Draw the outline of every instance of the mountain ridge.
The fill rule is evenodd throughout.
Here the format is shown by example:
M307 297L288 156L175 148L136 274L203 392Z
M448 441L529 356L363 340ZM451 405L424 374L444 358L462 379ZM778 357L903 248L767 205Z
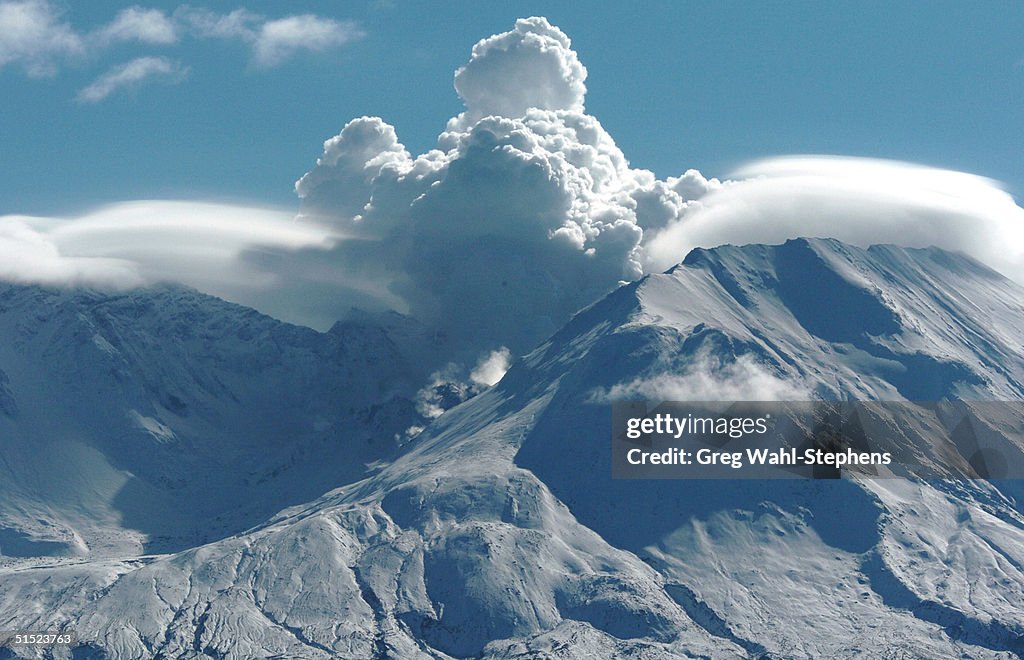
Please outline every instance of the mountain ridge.
M1024 290L939 252L855 248L831 241L805 241L781 246L728 248L699 255L672 270L623 287L585 309L534 351L516 361L500 383L438 417L381 468L226 538L166 556L44 565L23 560L0 570L0 627L72 627L89 633L90 653L120 657L296 654L306 657L628 656L661 657L832 657L879 656L895 647L912 648L925 657L1008 658L1024 655L1024 519L1007 485L974 481L944 485L910 481L612 481L608 400L625 393L737 399L736 395L809 393L822 398L905 398L907 373L931 368L929 390L953 397L1020 399L1024 357ZM823 266L845 281L843 295L869 311L842 317L847 328L832 328L792 295L794 282ZM719 257L732 283L698 262ZM45 605L31 613L16 607L28 598ZM50 578L40 590L39 570Z
M0 291L0 334L8 339L0 349L5 411L11 411L0 422L6 448L2 526L27 541L54 536L32 518L50 519L75 539L75 553L121 554L127 548L152 552L190 545L251 526L285 505L312 497L342 480L366 472L364 464L388 458L399 448L393 437L418 419L413 398L422 378L384 332L371 326L339 323L329 334L283 323L252 310L183 287L167 286L120 294L9 286ZM60 493L63 504L29 513L35 500ZM337 436L351 437L350 458L339 455ZM78 521L89 527L102 520L95 529L74 531ZM76 514L61 523L62 511ZM11 542L0 547L11 555Z

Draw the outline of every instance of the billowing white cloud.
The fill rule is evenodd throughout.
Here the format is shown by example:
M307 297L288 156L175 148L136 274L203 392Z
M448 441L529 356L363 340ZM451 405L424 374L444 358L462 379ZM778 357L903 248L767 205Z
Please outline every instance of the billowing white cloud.
M141 57L113 67L79 92L76 98L81 103L97 103L117 91L129 88L134 88L157 79L167 83L177 83L182 81L188 76L188 68L165 57Z
M46 0L16 0L0 2L0 68L12 64L21 66L29 76L37 77L52 75L57 72L58 64L70 58L83 54L86 50L85 40L63 20L60 12Z
M133 6L120 11L113 21L96 32L95 37L102 43L124 42L137 41L142 43L163 45L175 43L178 38L178 30L170 18L160 10Z
M584 107L586 70L579 60L567 36L541 16L517 20L513 30L481 40L473 47L470 61L455 72L455 87L468 109L455 126L464 127L485 116L522 117L531 108L569 111L582 114Z
M518 20L511 31L482 40L474 47L469 62L456 73L455 84L467 110L449 122L434 149L414 157L400 142L394 129L380 118L364 117L349 121L340 134L326 141L317 165L296 183L302 215L328 222L365 241L340 244L333 257L350 278L383 284L404 309L464 348L466 361L497 346L508 346L514 354L526 350L562 325L574 312L624 282L642 276L644 226L657 230L676 221L695 198L721 185L694 172L660 181L649 171L633 168L597 119L584 113L585 73L566 35L541 17ZM345 301L338 298L339 314Z
M1024 210L994 182L978 176L895 161L840 157L803 156L778 158L752 163L733 174L736 180L701 198L660 232L647 235L644 258L646 268L655 271L668 268L694 247L711 247L722 244L777 243L799 236L831 237L861 246L886 242L909 247L935 246L966 253L1024 284Z

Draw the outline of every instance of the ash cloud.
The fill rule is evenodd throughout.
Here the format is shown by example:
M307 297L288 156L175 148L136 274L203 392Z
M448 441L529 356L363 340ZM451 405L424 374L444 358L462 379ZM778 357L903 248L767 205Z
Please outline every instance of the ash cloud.
M356 277L380 283L403 304L405 310L467 348L467 356L507 345L515 354L527 350L566 321L572 313L624 282L643 276L643 226L660 227L678 218L690 200L720 185L692 170L678 178L659 180L649 171L633 168L597 119L585 112L586 72L565 34L541 17L518 20L513 30L484 39L474 46L469 62L455 73L455 86L467 110L450 120L435 149L413 157L401 143L393 127L375 116L351 120L338 135L326 141L317 165L296 183L303 216L329 224L363 241L340 244L334 253L340 268Z

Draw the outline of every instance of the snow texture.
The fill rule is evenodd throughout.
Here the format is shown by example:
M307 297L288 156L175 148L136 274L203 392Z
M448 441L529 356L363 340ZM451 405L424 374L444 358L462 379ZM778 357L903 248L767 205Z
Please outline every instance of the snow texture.
M341 455L367 457L356 447L382 438L339 430L331 437L339 458L319 444L318 461L295 464L296 472L319 465L337 473L337 488L246 529L179 552L142 554L146 541L94 550L84 526L64 517L76 483L70 479L32 488L41 471L14 470L2 481L16 552L0 567L0 629L73 627L84 638L76 657L842 657L1012 658L1024 654L1024 492L1015 483L906 481L611 481L606 397L619 386L688 373L692 390L721 379L729 386L748 372L823 398L1019 400L1024 387L1024 290L963 254L880 246L864 250L826 239L693 251L681 266L621 288L582 311L493 386L425 424L426 428L371 472L348 470ZM73 425L78 469L107 475L110 484L154 473L147 457L160 456L159 467L192 470L182 457L200 452L269 464L274 429L251 435L277 418L285 429L308 428L317 414L328 415L308 389L329 386L339 407L368 398L367 388L343 379L353 347L373 336L373 323L330 340L182 290L145 291L126 297L60 293L12 286L1 297L4 346L26 346L0 354L15 412L0 416L5 460ZM45 427L40 413L61 377L30 365L65 364L83 407L51 413ZM404 351L367 346L383 392L391 361ZM106 499L111 518L144 537L126 502ZM67 530L62 546L43 546L59 536L26 529L29 520L53 520ZM85 434L115 417L125 430L105 443ZM243 444L231 436L244 411L255 417ZM209 507L234 515L239 502L210 497ZM301 433L276 436L281 450L303 444Z

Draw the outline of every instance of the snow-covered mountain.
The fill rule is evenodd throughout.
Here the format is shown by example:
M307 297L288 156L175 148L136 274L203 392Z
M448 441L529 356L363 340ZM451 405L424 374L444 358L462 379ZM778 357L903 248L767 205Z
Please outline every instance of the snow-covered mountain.
M256 527L175 554L11 560L0 571L0 629L74 629L83 640L74 657L977 657L1024 657L1024 519L1019 482L611 480L609 400L619 397L681 399L797 397L904 400L950 398L1019 401L1024 397L1024 290L969 258L948 252L879 246L864 250L828 240L794 240L782 245L696 250L671 271L624 286L575 316L571 322L511 368L499 384L440 416L403 448L370 453L393 460L365 476L339 472L336 489L308 503L288 508ZM28 346L66 346L59 358L4 347L3 432L40 423L44 413L26 404L53 382L82 383L82 373L32 372L36 362L77 370L110 359L123 391L115 413L96 408L100 383L78 387L82 403L49 414L87 430L124 415L147 430L90 444L155 482L160 470L195 466L150 459L194 427L169 423L182 409L211 428L220 420L226 433L193 443L204 458L223 454L266 467L275 432L313 444L321 436L290 431L311 426L341 382L361 393L350 347L373 336L369 328L325 339L228 305L184 305L194 294L167 292L175 305L148 306L149 294L112 299L111 312L82 320L82 295L19 289L0 297L7 318L37 324L21 335ZM265 429L265 378L287 399L273 402L273 418L285 422L248 443L227 429ZM387 394L388 374L404 374L375 343L374 400ZM192 490L216 473L212 468L182 487L182 498L203 499ZM291 471L320 475L315 461L293 461ZM153 339L135 345L121 341L144 327ZM44 328L79 339L55 342L40 336ZM14 457L26 455L25 440L15 435ZM1021 438L1005 437L1007 451L1021 451ZM58 314L49 295L71 302ZM34 501L24 485L16 501ZM65 501L85 496L85 483ZM125 355L127 344L146 351Z
M391 328L366 318L338 324L327 334L285 324L247 309L184 288L164 287L116 295L3 284L0 295L0 553L8 556L35 555L118 556L183 549L246 529L283 508L365 475L366 465L392 457L398 448L394 437L418 420L412 397L428 376L421 364L405 359L397 319Z

